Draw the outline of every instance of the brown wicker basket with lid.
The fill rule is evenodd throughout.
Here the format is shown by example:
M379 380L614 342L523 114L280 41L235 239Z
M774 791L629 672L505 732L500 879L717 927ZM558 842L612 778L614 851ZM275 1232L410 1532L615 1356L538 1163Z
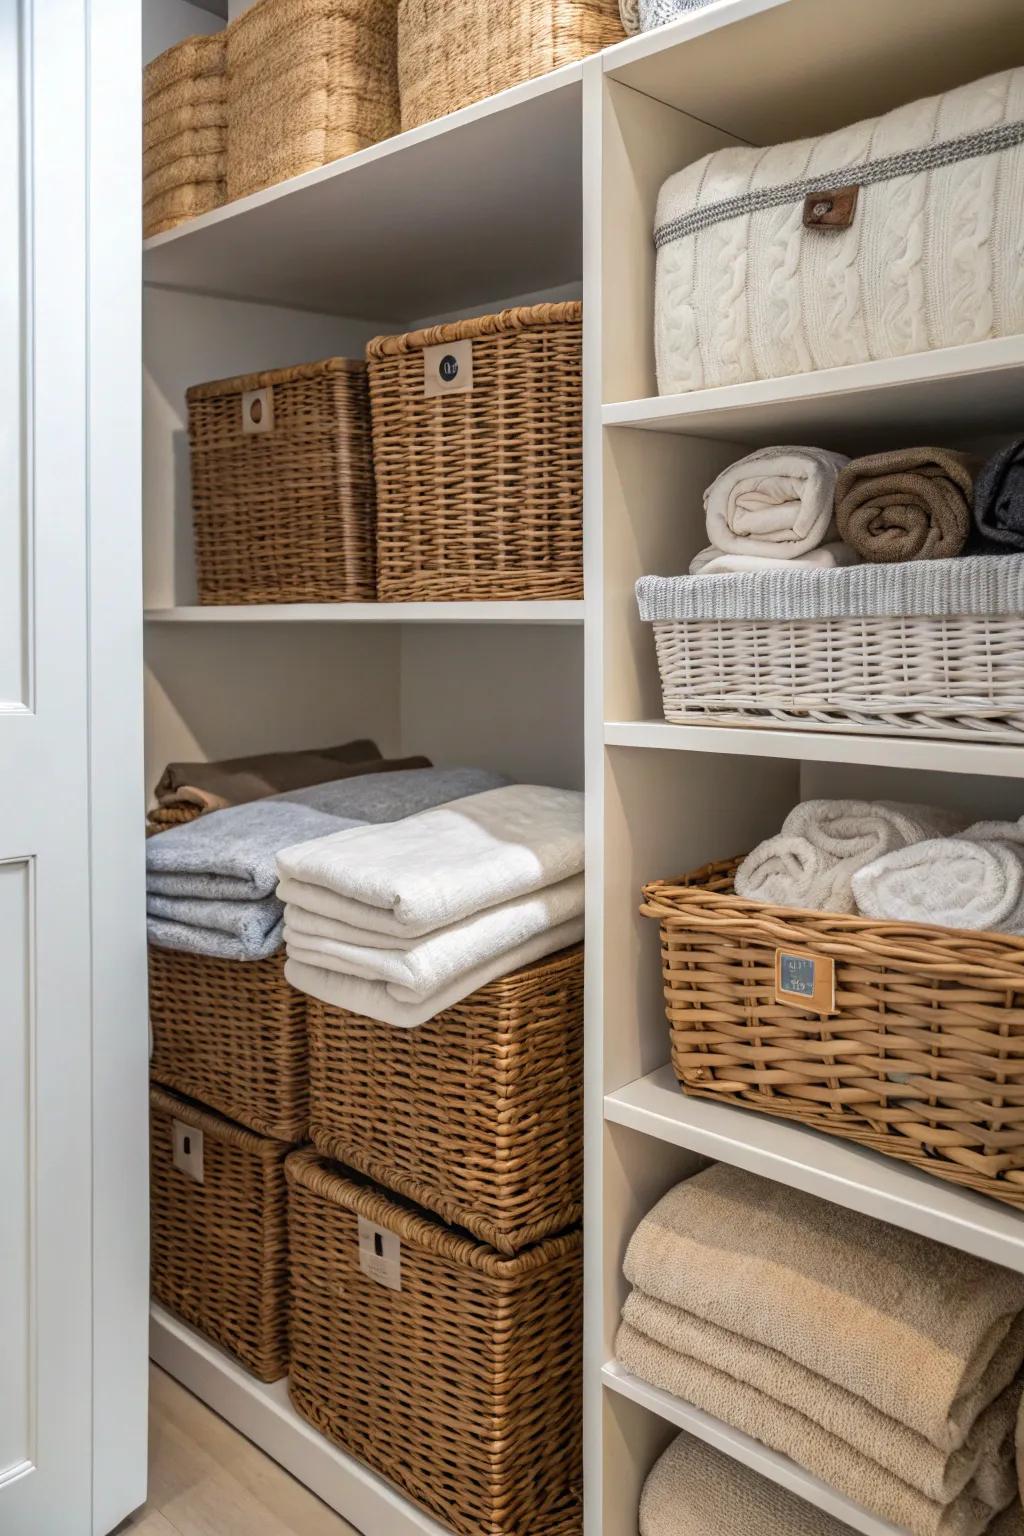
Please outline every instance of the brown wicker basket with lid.
M385 1477L460 1536L578 1536L582 1529L579 1499L581 1440L581 1233L577 1230L548 1240L510 1259L358 1178L344 1176L308 1149L287 1159L291 1259L290 1390L296 1409L320 1431Z
M332 357L317 363L203 383L187 391L199 602L206 604L341 602L371 599L375 596L373 533L374 488L365 363Z
M249 963L149 947L150 1016L153 1042L151 1074L155 1080L264 1135L291 1142L304 1139L308 1124L308 1051L306 1029L306 999L285 981L283 954Z
M228 90L227 196L233 200L314 169L369 146L399 131L395 0L259 0L230 23L227 48Z
M236 1357L254 1376L271 1383L287 1372L287 1202L284 1165L289 1146L256 1135L156 1086L151 1091L151 1285L154 1298ZM193 1173L175 1164L175 1147L192 1161Z
M309 1000L310 1078L310 1137L319 1150L413 1200L504 1253L512 1253L578 1221L582 1214L582 1056L583 950L579 945L495 981L416 1029L402 1030Z
M582 312L579 303L541 305L374 340L368 346L378 517L378 596L385 601L501 599L573 599L582 596ZM427 394L428 383L448 357L456 357L461 343L471 350L471 388L453 393ZM468 377L469 358L459 357L455 383Z
M494 4L494 0L398 0L399 68L402 128L409 129L598 51L625 38L617 0L521 0L514 4Z
M645 886L643 912L660 923L663 972L674 1070L685 1092L791 1119L911 1163L917 1168L1024 1209L1024 938L780 908L736 897L732 883L739 859L707 866L676 882L661 881ZM834 986L834 1013L818 1013L778 995L776 965L786 954L812 963L804 975Z
M143 221L145 237L161 233L192 217L218 207L225 201L226 93L224 32L187 38L148 63L143 73Z

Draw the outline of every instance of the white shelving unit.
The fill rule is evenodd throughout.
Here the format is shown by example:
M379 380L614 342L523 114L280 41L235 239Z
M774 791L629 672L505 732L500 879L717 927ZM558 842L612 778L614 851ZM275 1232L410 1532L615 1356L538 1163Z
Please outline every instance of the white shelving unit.
M1012 745L747 726L665 725L651 635L637 619L633 583L646 572L683 570L702 542L702 488L733 456L777 439L859 449L926 433L946 441L1006 435L1018 421L1024 376L1024 340L1016 338L824 373L663 399L657 397L652 338L654 201L664 177L708 151L736 141L769 143L829 129L1023 58L1018 0L858 0L718 0L704 12L199 219L146 243L145 458L148 778L171 758L224 755L372 733L384 749L491 767L588 790L586 1441L586 1536L635 1536L640 1488L656 1457L682 1426L869 1536L902 1536L763 1447L622 1373L613 1361L625 1246L638 1221L665 1190L712 1158L725 1159L1024 1271L1024 1216L851 1146L723 1105L683 1098L669 1073L656 931L638 912L641 884L750 847L805 796L854 792L942 801L1000 814L1023 811L1024 752ZM585 301L585 603L335 605L210 609L195 606L183 400L189 383L361 349L372 335L538 298L579 296ZM187 1328L154 1311L153 1356L369 1536L441 1536L441 1528L301 1422L279 1387L259 1386Z

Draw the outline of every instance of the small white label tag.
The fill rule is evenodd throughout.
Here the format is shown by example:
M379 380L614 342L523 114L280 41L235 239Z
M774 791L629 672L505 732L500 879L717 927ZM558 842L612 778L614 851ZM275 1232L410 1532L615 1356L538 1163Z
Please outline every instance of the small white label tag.
M173 1133L173 1166L199 1183L204 1183L204 1145L203 1132L185 1123L175 1119L172 1123Z
M468 339L424 349L425 396L429 398L443 395L467 393L473 391L473 341Z
M387 1229L377 1225L362 1217L358 1217L358 1229L361 1270L376 1282L394 1291L402 1290L401 1271L401 1242L399 1237Z
M270 387L260 389L244 392L242 396L242 430L245 435L268 433L274 430L274 411L273 392Z

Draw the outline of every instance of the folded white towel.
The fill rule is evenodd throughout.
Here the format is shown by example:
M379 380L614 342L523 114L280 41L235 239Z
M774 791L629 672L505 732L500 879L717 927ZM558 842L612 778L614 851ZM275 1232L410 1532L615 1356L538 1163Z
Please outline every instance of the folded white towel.
M365 980L288 958L285 968L286 979L297 989L327 1004L398 1027L415 1028L454 1005L489 983L581 941L584 930L584 919L579 917L526 941L515 948L461 975L457 979L428 998L406 1002L394 994L402 992L382 982Z
M391 996L400 1002L421 1003L457 982L462 975L518 949L521 945L584 914L584 875L579 875L541 891L484 911L431 934L402 943L399 939L352 928L286 905L284 934L289 956L303 964L386 985Z
M768 557L751 554L726 554L712 545L700 552L692 561L689 570L690 575L729 574L778 570L781 563L779 556ZM803 566L821 569L841 568L862 563L860 557L850 546L840 540L825 544L784 562L787 567Z
M360 827L283 850L277 857L281 900L357 928L407 937L428 933L482 910L548 887L582 872L584 865L584 798L582 793L540 786L514 785L461 799L389 825Z
M859 910L869 918L923 923L955 928L1024 934L1024 818L1018 822L981 822L954 836L937 838L893 851L857 871L853 880L853 894Z
M849 800L810 800L797 805L784 822L782 832L759 845L740 865L735 878L735 891L743 898L785 907L852 914L857 910L852 881L857 872L887 854L933 837L947 836L964 829L964 817L936 808L902 803Z
M835 538L833 515L837 476L848 461L845 456L812 447L786 447L758 450L726 468L706 491L704 499L709 543L724 553L793 560Z

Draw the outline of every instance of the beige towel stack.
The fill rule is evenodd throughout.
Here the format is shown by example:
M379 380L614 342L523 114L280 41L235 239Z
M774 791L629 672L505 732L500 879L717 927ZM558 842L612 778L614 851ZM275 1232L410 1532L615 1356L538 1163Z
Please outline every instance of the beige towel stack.
M730 1167L716 1166L673 1189L641 1223L629 1247L624 1272L634 1288L625 1306L616 1351L625 1368L781 1452L859 1504L915 1536L981 1536L1018 1493L1013 1456L1024 1356L1024 1276Z
M225 200L226 93L224 33L187 38L153 60L143 72L143 233L148 237L168 230L182 221L220 206Z

